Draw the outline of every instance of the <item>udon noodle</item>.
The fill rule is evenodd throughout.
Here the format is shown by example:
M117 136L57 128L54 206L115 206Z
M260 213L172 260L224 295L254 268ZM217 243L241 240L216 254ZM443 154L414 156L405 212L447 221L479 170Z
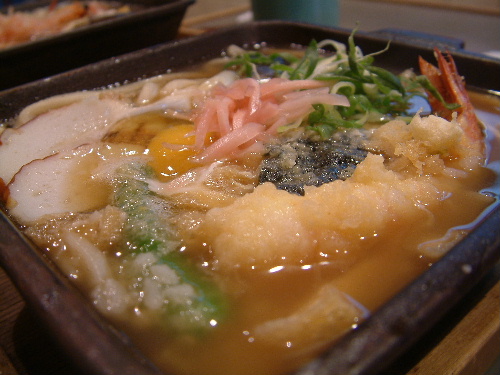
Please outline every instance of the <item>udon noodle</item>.
M497 175L488 166L496 118L483 129L472 118L465 101L453 107L445 94L439 117L419 108L410 114L411 97L423 96L429 85L416 85L417 75L409 70L398 77L373 66L357 47L331 42L337 53L315 56L326 44L292 51L247 52L232 46L225 56L185 73L168 74L116 88L56 96L27 107L1 136L0 176L5 185L6 207L27 234L91 300L98 311L119 327L161 368L176 374L282 374L301 366L358 324L419 274L427 269L468 232L470 224L496 199L490 189Z

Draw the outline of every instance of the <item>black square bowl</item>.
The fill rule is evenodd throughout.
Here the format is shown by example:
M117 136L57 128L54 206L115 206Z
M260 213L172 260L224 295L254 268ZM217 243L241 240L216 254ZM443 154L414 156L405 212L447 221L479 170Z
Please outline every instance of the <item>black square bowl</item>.
M491 273L500 257L500 208L498 200L475 222L472 232L449 251L444 257L352 331L347 334L321 356L296 372L296 375L343 375L380 374L438 322L446 314L475 286ZM14 221L13 223L3 209L0 221L0 262L26 299L68 355L87 374L149 375L162 373L137 350L127 337L110 325L100 316L46 257L24 237ZM131 82L170 71L180 70L218 56L229 44L248 45L265 42L273 46L288 46L292 43L307 45L311 39L320 40L330 38L346 43L351 31L327 28L294 23L271 21L244 24L173 42L154 46L115 58L108 59L43 80L0 92L0 118L8 119L17 115L22 108L38 100L57 94L99 88L123 82ZM452 51L460 73L467 77L467 82L472 88L492 93L500 91L500 61L457 49ZM397 72L410 67L417 68L418 55L432 61L434 43L427 41L419 43L394 40L388 52L377 57L378 65ZM355 42L366 53L378 51L385 47L389 40L365 33L356 33ZM498 197L498 180L494 189Z

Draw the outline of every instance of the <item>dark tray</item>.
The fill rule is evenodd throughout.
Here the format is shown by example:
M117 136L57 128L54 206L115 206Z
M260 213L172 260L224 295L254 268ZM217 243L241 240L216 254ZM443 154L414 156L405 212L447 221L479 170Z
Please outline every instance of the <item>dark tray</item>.
M196 0L120 0L116 3L130 6L131 12L75 29L68 32L0 50L0 90L5 89L38 79L43 78L110 57L119 55L156 44L170 41L177 36L178 29L187 9ZM50 0L42 0L14 6L13 10L28 11L50 4ZM2 12L8 11L4 8Z
M500 206L498 201L478 220L473 231L432 267L320 357L295 374L314 375L380 374L428 331L492 270L500 257ZM56 269L18 230L5 214L0 218L0 262L26 299L71 359L88 374L152 375L161 373L139 353L124 335L107 324ZM52 95L79 90L98 88L119 82L132 81L171 70L175 71L217 56L230 44L249 45L264 41L273 46L284 46L293 43L308 44L311 39L332 38L345 43L351 31L272 21L241 25L192 38L148 48L113 59L107 60L0 93L0 119L14 116L26 105ZM469 84L480 90L500 90L500 61L458 49L453 52L460 73L466 76ZM394 40L389 51L377 57L377 64L397 72L409 67L416 67L418 54L432 62L433 43L427 40L410 44L400 40ZM366 54L386 47L387 38L357 32L355 40Z

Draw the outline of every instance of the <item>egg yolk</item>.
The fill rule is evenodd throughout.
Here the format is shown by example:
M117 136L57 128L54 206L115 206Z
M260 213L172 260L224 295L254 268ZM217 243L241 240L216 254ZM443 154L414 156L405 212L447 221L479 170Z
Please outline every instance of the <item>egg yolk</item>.
M189 134L194 134L194 124L187 123L169 127L159 132L150 142L148 146L149 154L152 158L150 164L157 174L160 180L167 181L172 179L184 173L197 166L193 159L198 152L190 147L195 143L195 136Z

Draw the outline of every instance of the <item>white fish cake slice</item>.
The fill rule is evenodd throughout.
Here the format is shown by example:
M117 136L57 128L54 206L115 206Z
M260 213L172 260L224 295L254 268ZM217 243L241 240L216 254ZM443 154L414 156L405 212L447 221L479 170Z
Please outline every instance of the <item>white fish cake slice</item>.
M22 167L8 186L10 193L8 204L11 214L22 224L32 223L46 215L55 215L70 212L83 212L96 209L105 204L109 191L103 181L91 178L92 171L98 166L99 156L94 152L91 146L84 145L70 152L63 152L30 162Z
M93 142L101 139L109 128L126 110L126 105L117 101L109 100L99 100L95 97L91 97L84 100L45 113L38 116L19 128L10 128L4 131L1 138L0 155L0 177L7 184L11 181L12 177L19 171L22 166L36 159L42 159L61 151L73 149L83 144Z

